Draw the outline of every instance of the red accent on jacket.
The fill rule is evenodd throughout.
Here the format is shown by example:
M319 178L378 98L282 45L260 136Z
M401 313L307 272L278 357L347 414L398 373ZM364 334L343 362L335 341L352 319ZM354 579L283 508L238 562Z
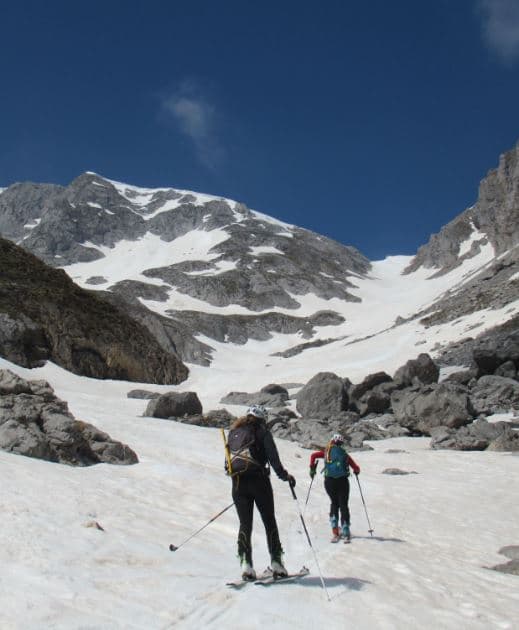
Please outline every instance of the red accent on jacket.
M310 459L310 467L316 466L316 460L320 458L324 458L326 453L322 450L316 451L311 454ZM360 473L360 468L350 455L347 455L348 464L352 469L355 474Z

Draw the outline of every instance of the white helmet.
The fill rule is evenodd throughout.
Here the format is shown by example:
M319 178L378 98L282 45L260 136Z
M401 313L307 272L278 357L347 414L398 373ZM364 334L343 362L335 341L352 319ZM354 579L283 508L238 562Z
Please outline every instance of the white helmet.
M266 420L268 415L267 411L264 406L260 405L253 405L248 408L246 415L248 416L250 415L260 419Z
M338 433L337 433L333 435L331 439L331 442L338 444L339 443L344 443L344 439L342 435Z

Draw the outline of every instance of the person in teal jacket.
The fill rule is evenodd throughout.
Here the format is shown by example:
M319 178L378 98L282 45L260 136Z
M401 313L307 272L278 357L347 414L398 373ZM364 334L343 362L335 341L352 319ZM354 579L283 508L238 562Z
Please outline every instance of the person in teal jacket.
M330 542L338 542L342 537L347 541L351 540L349 501L349 468L351 467L355 475L360 474L360 468L354 460L349 456L344 448L344 437L339 434L334 434L325 450L313 452L310 458L310 475L313 479L316 473L317 465L316 459L324 458L324 485L331 502L330 507L330 522L333 536ZM341 526L339 530L339 521Z

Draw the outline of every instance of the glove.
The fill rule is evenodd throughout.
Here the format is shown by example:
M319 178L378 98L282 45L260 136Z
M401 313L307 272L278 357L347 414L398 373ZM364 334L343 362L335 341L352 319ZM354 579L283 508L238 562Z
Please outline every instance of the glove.
M311 478L313 479L316 474L317 465L312 465L314 466L310 466L310 468L309 473Z
M288 474L287 479L288 482L290 487L293 488L296 486L296 481L294 477L292 475Z
M360 469L355 471L354 472L354 473L357 478L360 473Z

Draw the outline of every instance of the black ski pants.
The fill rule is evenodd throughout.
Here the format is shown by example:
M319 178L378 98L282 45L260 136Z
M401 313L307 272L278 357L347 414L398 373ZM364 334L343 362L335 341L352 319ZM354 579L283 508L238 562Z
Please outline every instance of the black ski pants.
M337 525L350 524L350 514L348 505L349 499L349 493L350 489L349 484L349 480L347 476L337 478L325 477L324 483L325 489L331 501L330 508L330 520L335 519ZM340 522L339 519L339 510L340 512Z
M240 523L238 538L238 555L252 565L252 553L251 540L254 505L258 508L265 528L268 547L272 559L280 559L283 552L275 516L273 491L269 477L262 473L252 473L233 477L232 496L238 515Z

